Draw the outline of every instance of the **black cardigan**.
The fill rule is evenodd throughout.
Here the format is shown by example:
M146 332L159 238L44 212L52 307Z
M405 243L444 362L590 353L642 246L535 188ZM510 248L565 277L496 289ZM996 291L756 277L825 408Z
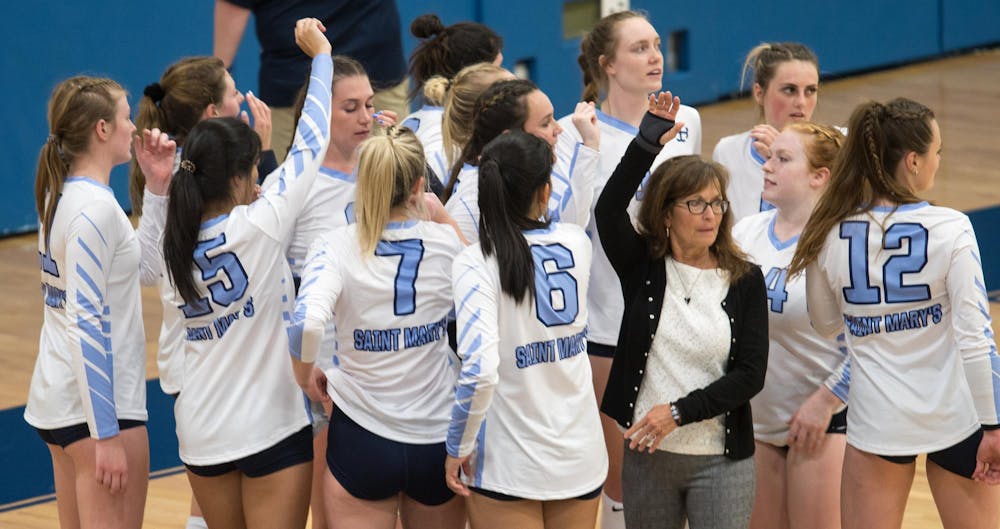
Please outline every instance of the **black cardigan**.
M636 232L627 214L627 205L659 152L652 152L633 140L600 196L595 211L598 230L605 251L621 282L625 307L619 338L601 410L627 429L632 425L635 404L642 382L649 350L659 322L666 285L665 258L651 258L646 238ZM675 402L683 422L687 424L725 414L725 456L732 459L743 459L754 454L754 443L750 400L763 386L766 369L768 346L766 292L761 270L754 265L748 273L731 284L725 300L720 304L730 319L732 342L724 375L704 388L697 389Z

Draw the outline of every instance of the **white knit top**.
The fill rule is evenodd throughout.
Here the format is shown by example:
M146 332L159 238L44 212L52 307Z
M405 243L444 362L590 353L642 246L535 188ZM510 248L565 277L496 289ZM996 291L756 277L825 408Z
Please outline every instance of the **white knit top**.
M721 305L729 290L729 275L720 269L703 270L674 261L671 257L666 257L667 286L658 327L653 340L635 410L635 420L639 420L655 406L672 402L696 389L703 388L723 376L730 350L731 332L728 317ZM683 425L668 435L660 445L659 450L692 455L720 455L724 453L725 431L722 415L708 420Z

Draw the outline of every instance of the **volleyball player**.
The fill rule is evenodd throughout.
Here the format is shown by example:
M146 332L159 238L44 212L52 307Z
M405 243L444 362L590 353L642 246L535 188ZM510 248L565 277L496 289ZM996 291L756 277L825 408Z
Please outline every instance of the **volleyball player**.
M444 444L455 381L454 356L448 343L447 326L452 309L451 265L463 246L454 227L422 220L425 163L421 144L407 128L390 128L385 136L370 138L361 148L358 170L356 213L357 223L322 234L312 245L304 269L291 329L293 352L307 365L316 359L329 322L335 322L336 353L310 389L313 399L333 401L323 475L327 522L333 527L394 528L398 511L403 527L463 528L465 520L464 502L448 489L440 472L445 458ZM434 218L438 221L443 210L438 202Z
M819 67L817 57L810 48L798 43L762 43L751 50L744 61L743 76L749 71L753 72L753 96L761 123L746 132L722 138L713 150L713 159L729 169L731 176L727 190L735 220L772 208L761 196L764 187L762 168L769 156L771 143L787 123L811 120L818 100Z
M35 182L35 197L40 219L38 251L44 303L44 319L24 417L48 446L52 461L60 525L67 527L141 527L149 473L145 379L145 341L141 316L140 282L151 284L159 278L159 259L137 242L155 225L147 222L138 237L108 186L112 167L130 162L134 127L124 89L111 79L78 76L65 80L55 88L48 104L49 137L41 150ZM143 141L136 140L136 151L150 175L150 195L165 195L169 184L175 144L157 131L145 131Z
M183 147L182 160L172 183L164 242L164 258L171 281L184 304L175 309L184 314L185 330L183 389L175 405L180 456L187 468L189 480L210 527L280 526L303 527L307 516L312 453L310 417L292 369L298 367L280 352L288 350L284 318L291 311L292 281L282 252L322 160L329 140L332 60L321 22L304 18L296 23L296 41L313 60L309 93L289 156L278 169L279 181L256 200L256 164L260 147L259 136L237 118L204 119L190 131Z
M514 131L500 135L486 146L479 161L480 244L467 247L454 262L453 275L459 354L463 361L448 435L446 477L451 489L467 497L472 529L511 527L593 529L607 464L586 351L587 294L592 244L580 226L547 220L551 188L552 156L549 144L532 135Z
M803 227L825 187L844 136L835 128L806 122L792 122L771 143L771 156L763 166L764 178L763 196L775 209L746 217L733 228L733 237L764 274L768 300L769 355L764 389L752 399L755 444L756 488L755 502L750 522L750 528L840 528L840 476L846 440L846 409L849 374L845 350L835 341L820 337L810 324L805 304L805 283L801 277L789 278L787 269Z
M900 97L884 104L875 102L860 104L849 120L850 133L835 165L827 188L804 229L790 267L790 275L806 270L807 301L812 325L824 336L844 332L852 363L847 445L844 462L841 511L844 528L900 528L914 474L916 455L927 452L926 473L944 527L996 527L1000 521L1000 488L986 486L1000 484L1000 378L978 245L968 217L951 209L931 205L917 197L932 186L940 163L943 138L932 110L914 101Z
M648 107L648 94L661 90L664 64L659 34L642 13L626 11L603 17L582 40L579 61L584 77L583 100L597 103L596 118L601 140L593 200L594 204L627 148L638 132L638 126ZM594 256L591 274L589 336L588 352L594 376L594 388L599 402L603 397L624 308L621 286L600 242L594 218L586 228L594 243ZM623 526L621 480L622 449L619 431L612 419L601 416L610 462L609 475L605 490L602 524L606 529ZM677 136L665 145L654 163L654 168L670 157L701 153L701 119L696 109L682 104L676 119L686 125ZM569 125L572 116L565 116L558 121L567 130L560 137L556 150L560 159L571 159L580 135ZM634 201L631 211L634 218L638 211ZM640 201L644 193L638 191L635 198Z
M479 240L478 159L486 144L501 134L514 130L521 130L543 139L554 151L557 139L564 129L555 121L552 104L547 96L530 81L521 79L497 81L482 94L476 104L472 134L453 167L445 192L447 210L456 221L466 239L473 243ZM552 220L575 223L585 227L590 215L590 205L593 199L593 179L595 174L600 137L592 104L578 103L572 121L584 140L573 143L572 156L558 161L553 170L552 189L547 213Z

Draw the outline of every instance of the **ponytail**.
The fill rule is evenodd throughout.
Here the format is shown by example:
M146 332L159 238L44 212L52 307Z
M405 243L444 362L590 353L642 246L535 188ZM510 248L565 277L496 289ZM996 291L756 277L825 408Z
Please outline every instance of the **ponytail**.
M109 79L84 76L77 76L65 80L56 86L49 100L48 109L49 136L40 151L35 180L35 203L41 223L40 228L47 238L55 215L56 207L71 165L78 157L87 153L91 143L93 125L102 119L114 126L117 100L125 93L119 84Z
M425 93L424 84L436 75L449 79L454 78L463 67L482 62L492 63L499 55L503 46L503 39L489 27L476 22L461 22L445 27L439 18L433 14L426 14L418 17L412 22L410 28L413 35L422 41L412 53L409 63L409 72L414 81L414 87L410 94L411 99L421 93Z
M501 290L519 303L527 297L534 299L534 260L522 230L544 228L549 222L533 218L532 211L536 206L539 192L550 182L553 161L551 147L543 140L521 131L511 131L496 138L485 147L479 167L480 246L484 257L496 255L500 277Z
M897 98L885 104L870 102L859 105L852 113L848 125L850 131L834 162L829 182L804 229L789 268L792 275L799 273L817 258L830 231L839 223L850 215L869 211L882 199L897 205L920 202L919 197L895 176L898 166L909 152L925 153L933 139L931 124L935 114L926 106L905 98Z
M202 220L206 208L234 201L232 179L249 179L260 155L260 138L250 127L237 118L227 117L201 121L190 131L182 149L182 160L171 182L163 244L164 259L171 282L186 303L192 304L201 298L193 274L193 259Z
M135 121L138 130L158 128L170 135L179 145L184 142L188 133L202 118L207 107L213 104L220 104L226 93L226 71L224 63L217 57L197 56L182 59L171 65L165 70L160 80L149 85L144 89ZM130 166L129 192L134 216L141 216L145 176L134 158Z
M508 71L490 63L478 63L463 68L450 82L438 76L431 79L425 86L425 94L436 95L439 88L444 109L442 120L442 143L449 168L453 165L461 150L469 140L473 129L474 115L479 97L494 83L506 76L512 76Z
M460 156L454 163L442 200L446 202L453 192L460 172L464 164L477 164L485 145L505 131L522 129L527 119L528 110L526 96L538 88L530 81L522 79L514 79L495 82L477 99L472 118L472 130L469 140L462 148Z
M369 256L373 254L390 217L393 208L406 205L412 197L413 188L425 173L425 159L422 145L410 129L403 127L390 127L384 135L371 137L362 144L359 156L356 190L356 213L359 241L362 255ZM421 208L422 200L417 200L415 206Z

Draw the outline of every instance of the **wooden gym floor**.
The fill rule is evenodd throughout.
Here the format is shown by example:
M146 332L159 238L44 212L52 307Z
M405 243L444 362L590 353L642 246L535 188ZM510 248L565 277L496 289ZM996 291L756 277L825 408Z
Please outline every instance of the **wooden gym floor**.
M823 83L816 121L843 126L855 105L867 99L884 101L897 96L908 96L933 108L941 126L944 142L943 159L934 189L926 197L939 204L966 211L1000 206L1000 128L1000 50L991 50ZM24 405L35 358L41 311L38 283L36 236L28 235L0 241L0 275L3 279L4 298L0 323L0 410ZM151 480L146 511L145 528L181 528L186 518L190 493L183 473ZM755 121L755 112L748 100L744 99L700 107L704 133L702 155L709 157L718 138L749 128ZM917 529L941 527L921 464L918 469L903 527ZM0 513L0 528L38 528L58 526L55 502L48 502ZM145 288L143 294L147 347L147 377L157 378L155 355L161 310L155 289ZM997 232L980 230L978 236L981 247L998 244ZM999 330L1000 304L991 303L995 331Z

